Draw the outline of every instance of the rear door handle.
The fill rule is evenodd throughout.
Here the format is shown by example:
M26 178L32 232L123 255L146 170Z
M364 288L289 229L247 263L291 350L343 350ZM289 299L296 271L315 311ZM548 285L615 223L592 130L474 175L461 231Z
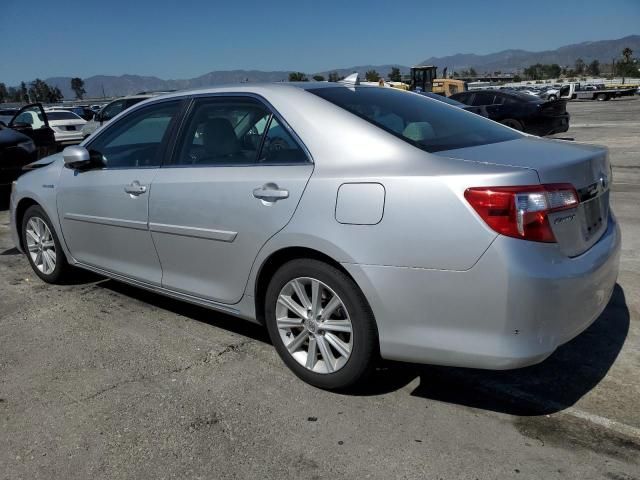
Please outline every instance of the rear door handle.
M133 196L138 196L145 193L147 190L147 186L143 185L140 184L139 181L135 180L130 184L124 187L124 191L129 194Z
M275 202L279 200L285 199L289 197L289 191L285 189L280 189L277 184L273 183L267 183L253 190L253 196L258 199L262 200L266 202Z

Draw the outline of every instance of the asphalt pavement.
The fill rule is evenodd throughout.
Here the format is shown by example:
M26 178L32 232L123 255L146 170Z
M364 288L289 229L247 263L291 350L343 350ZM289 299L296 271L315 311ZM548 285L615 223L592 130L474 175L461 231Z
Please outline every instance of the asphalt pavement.
M624 232L619 284L606 311L586 332L562 347L541 365L505 372L385 363L368 383L351 395L328 393L303 384L280 362L262 327L88 274L68 286L45 285L33 274L25 258L12 247L5 201L0 210L0 479L162 479L167 478L264 479L302 478L443 479L640 479L640 179L640 98L600 102L570 102L571 130L559 137L609 146L614 169L611 204Z

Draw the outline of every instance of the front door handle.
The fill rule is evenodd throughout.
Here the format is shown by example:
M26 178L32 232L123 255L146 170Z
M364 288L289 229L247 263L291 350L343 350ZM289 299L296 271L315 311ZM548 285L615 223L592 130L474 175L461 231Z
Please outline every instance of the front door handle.
M289 197L289 191L285 189L280 189L277 184L273 183L267 183L253 190L253 196L265 202L274 202L285 199Z
M124 187L124 191L129 194L133 196L137 196L143 194L147 191L147 186L143 185L140 184L139 181L135 180L130 184Z

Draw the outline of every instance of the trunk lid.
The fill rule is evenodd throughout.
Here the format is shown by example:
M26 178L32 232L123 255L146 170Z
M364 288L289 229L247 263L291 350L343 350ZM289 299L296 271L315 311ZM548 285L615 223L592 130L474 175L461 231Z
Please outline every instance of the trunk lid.
M570 257L580 255L589 249L600 238L607 228L609 212L609 187L611 179L611 172L607 148L577 144L557 140L542 139L535 137L525 136L520 139L498 143L453 150L438 152L440 156L495 165L519 167L536 171L542 184L557 183L570 183L576 188L580 201L576 208L549 214L549 220L554 234L563 253Z

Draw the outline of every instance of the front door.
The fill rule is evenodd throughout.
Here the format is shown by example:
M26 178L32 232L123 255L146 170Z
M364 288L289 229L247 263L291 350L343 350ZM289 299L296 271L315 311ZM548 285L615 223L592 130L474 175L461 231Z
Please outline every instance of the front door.
M170 289L227 304L241 300L253 262L264 243L287 224L294 212L313 169L313 165L282 119L277 117L262 103L250 97L221 97L196 98L177 144L172 163L162 168L154 179L150 199L150 227L163 269L162 285Z
M47 116L40 103L34 103L22 107L14 116L9 123L9 127L30 137L33 141L37 149L37 159L56 153L56 148L55 134L49 125Z
M159 285L161 281L161 269L148 226L148 203L152 181L158 172L169 136L179 109L179 101L167 101L137 109L110 125L86 146L98 167L84 171L64 168L58 189L58 207L64 239L73 257L80 262L135 279Z

